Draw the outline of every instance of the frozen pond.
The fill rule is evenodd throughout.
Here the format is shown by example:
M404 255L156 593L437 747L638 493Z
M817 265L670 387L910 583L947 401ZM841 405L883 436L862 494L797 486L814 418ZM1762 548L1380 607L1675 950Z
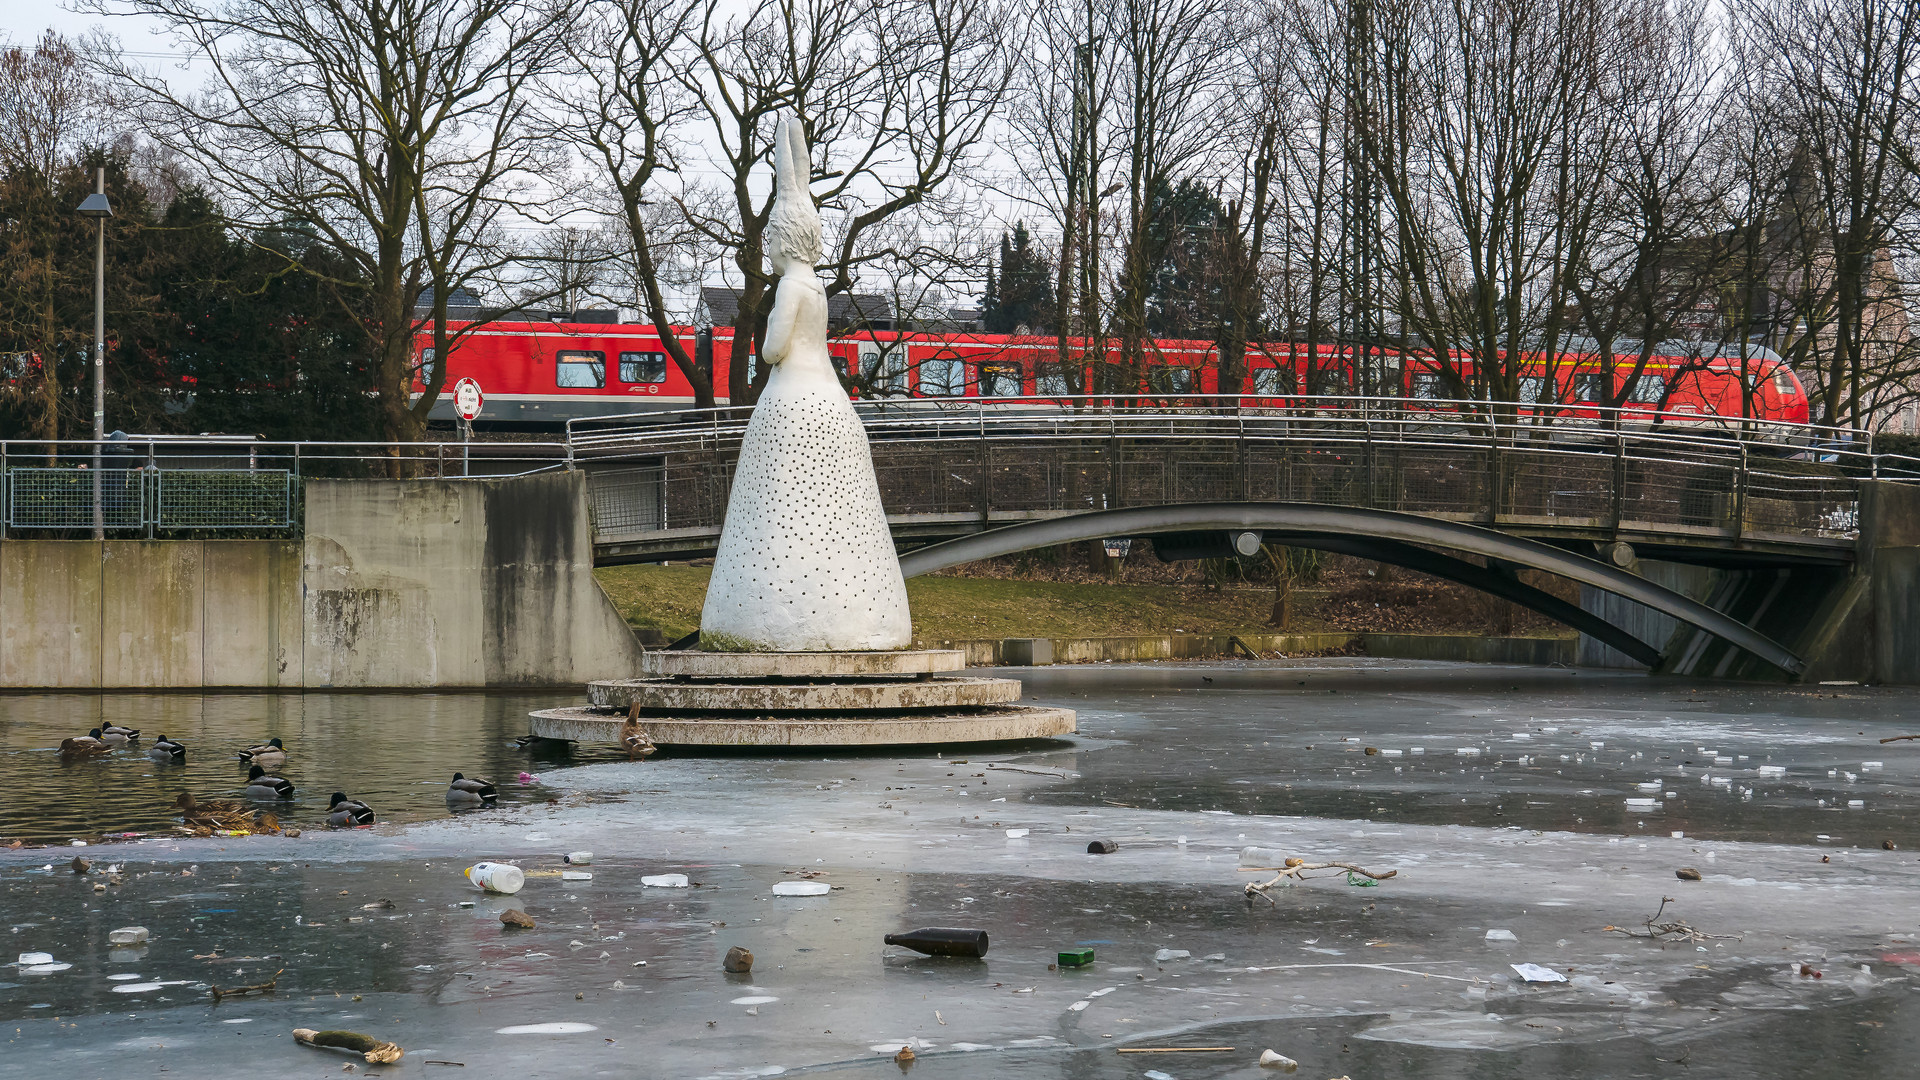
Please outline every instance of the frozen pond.
M1080 708L1083 735L1069 743L946 754L691 758L539 769L543 797L456 819L422 800L413 825L285 839L149 840L89 847L84 855L121 866L123 883L103 891L67 870L65 846L0 853L0 895L14 953L47 952L64 971L0 970L0 1018L13 1030L0 1076L339 1074L346 1058L291 1044L291 1028L355 1028L402 1044L408 1056L359 1075L440 1075L444 1060L506 1076L900 1076L899 1046L915 1046L914 1076L1254 1078L1266 1047L1299 1060L1301 1078L1907 1076L1920 1045L1920 863L1911 811L1920 743L1890 743L1917 697L1902 690L1736 686L1557 671L1334 660L1275 665L1106 666L1021 672L1036 700ZM1249 900L1237 856L1247 844L1399 873L1373 888L1335 874ZM921 926L982 927L993 939L985 961L937 960L882 946L880 935ZM458 870L482 858L518 860L531 876L512 899L473 892ZM1643 927L1665 896L1665 913L1713 937L1662 944L1605 930ZM514 730L504 720L464 745L505 773ZM344 695L327 701L377 703L387 725L430 698ZM206 987L254 984L280 972L277 994L211 1002ZM771 885L811 874L834 888L823 897L775 898ZM560 852L593 850L592 881L562 880ZM112 949L107 932L136 923L153 932L144 948ZM755 953L751 975L723 974L720 957L735 944ZM1569 981L1526 985L1512 964L1541 964ZM497 915L515 906L537 918L534 930L503 930ZM1053 969L1056 952L1093 947L1092 966ZM1221 1053L1120 1054L1160 1046L1232 1046ZM690 888L642 888L640 876L676 873ZM0 710L34 710L50 699L9 698ZM1086 854L1094 838L1118 841L1114 855Z

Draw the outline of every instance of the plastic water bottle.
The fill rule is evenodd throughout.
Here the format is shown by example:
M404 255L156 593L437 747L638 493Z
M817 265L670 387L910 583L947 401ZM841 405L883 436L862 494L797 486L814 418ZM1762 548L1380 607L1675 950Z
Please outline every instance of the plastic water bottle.
M465 875L476 887L488 892L509 895L519 892L524 884L524 873L519 867L503 863L481 862L466 869Z

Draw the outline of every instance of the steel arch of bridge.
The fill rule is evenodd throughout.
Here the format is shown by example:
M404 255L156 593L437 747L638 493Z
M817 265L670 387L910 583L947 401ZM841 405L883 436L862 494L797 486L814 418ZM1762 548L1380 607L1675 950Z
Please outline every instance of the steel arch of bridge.
M1301 503L1208 502L1091 511L1006 526L919 548L901 556L902 572L910 577L961 564L1045 546L1106 538L1215 530L1255 530L1278 542L1357 555L1456 580L1514 601L1584 632L1653 668L1661 661L1659 650L1581 608L1517 581L1506 568L1521 567L1545 571L1624 597L1723 639L1793 676L1803 672L1804 662L1785 647L1718 610L1614 566L1543 543L1473 525L1393 511ZM1489 561L1485 567L1435 552L1431 548L1480 556Z

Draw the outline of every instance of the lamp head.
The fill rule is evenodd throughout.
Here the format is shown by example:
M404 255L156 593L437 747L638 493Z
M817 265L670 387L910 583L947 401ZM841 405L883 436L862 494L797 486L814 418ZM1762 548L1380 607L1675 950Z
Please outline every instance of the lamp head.
M104 219L112 217L113 213L108 197L103 193L96 192L88 195L78 208L78 213L87 217Z

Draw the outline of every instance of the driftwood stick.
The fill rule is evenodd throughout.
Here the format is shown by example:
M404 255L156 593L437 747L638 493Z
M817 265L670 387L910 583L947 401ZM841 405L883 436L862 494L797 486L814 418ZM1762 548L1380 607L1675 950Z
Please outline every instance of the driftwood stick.
M217 986L210 987L211 994L216 1002L227 996L235 996L253 993L269 993L275 991L278 977L283 973L284 969L277 970L272 978L262 983L223 990Z
M1303 880L1308 871L1336 869L1352 874L1357 874L1375 881L1391 879L1397 875L1397 870L1376 873L1356 864L1340 862L1308 863L1298 858L1289 858L1284 867L1242 867L1240 872L1276 873L1275 878L1265 882L1247 884L1244 889L1247 896L1262 895L1269 889L1282 884L1290 884L1296 880Z
M1920 734L1914 734L1910 735L1903 735L1879 739L1879 743L1883 744L1900 741L1916 740L1920 740Z
M294 1029L293 1034L297 1041L307 1045L343 1049L360 1053L368 1063L385 1064L399 1060L405 1052L398 1046L361 1033L339 1030L317 1031L310 1029Z

